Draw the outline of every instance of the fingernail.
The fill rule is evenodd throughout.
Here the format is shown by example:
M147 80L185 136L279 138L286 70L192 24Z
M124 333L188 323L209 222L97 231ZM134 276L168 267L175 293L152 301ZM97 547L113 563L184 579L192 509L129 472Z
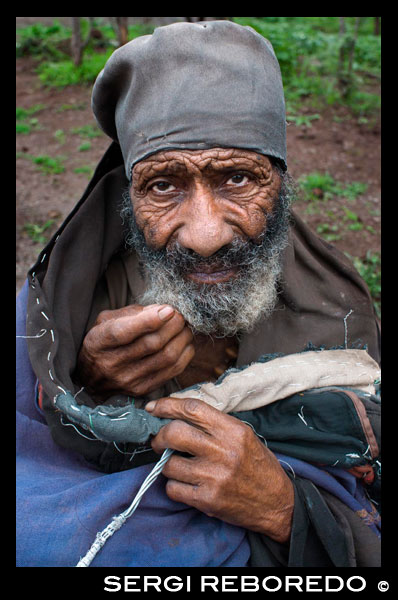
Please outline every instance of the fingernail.
M149 401L145 406L145 410L151 412L155 409L157 402L155 401Z
M173 310L175 309L170 306L166 306L159 310L158 313L160 319L165 321L166 320L172 316L172 313L173 315L175 311Z

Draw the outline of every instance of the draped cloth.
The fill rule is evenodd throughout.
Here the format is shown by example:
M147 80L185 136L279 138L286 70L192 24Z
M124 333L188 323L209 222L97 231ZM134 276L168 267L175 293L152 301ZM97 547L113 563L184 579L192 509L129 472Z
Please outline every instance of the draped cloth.
M100 163L82 198L41 253L29 272L26 284L18 300L18 334L27 338L17 338L18 471L18 566L73 566L89 547L96 533L107 525L114 515L126 508L156 459L151 451L138 454L131 470L133 449L116 447L113 443L85 437L54 405L54 398L68 392L82 404L94 409L95 401L73 381L77 355L93 314L99 307L118 308L143 284L138 275L133 281L131 271L118 293L109 294L108 268L115 264L124 270L124 230L118 211L122 193L127 183L120 146L114 141ZM263 355L300 353L310 344L328 349L338 346L365 348L375 362L380 361L379 330L367 288L353 267L343 255L315 236L297 215L293 215L288 246L284 252L283 274L277 306L270 318L260 323L253 334L242 336L236 368L248 365ZM161 475L140 505L140 511L107 542L107 552L100 553L94 566L235 566L280 564L280 549L256 536L261 548L260 559L254 549L252 534L169 500L164 491L164 479ZM298 531L306 520L304 506L313 504L315 494L321 508L325 505L317 489L304 492L299 479L294 484L297 491L296 522ZM39 381L43 391L42 413L35 406L35 391ZM301 567L320 554L302 555ZM317 548L317 534L308 533ZM326 556L323 564L333 566L330 557ZM282 566L290 566L287 558Z
M60 413L54 409L54 398L61 393L69 392L74 396L81 388L72 380L78 352L94 311L106 308L119 308L144 285L137 266L118 292L109 293L107 271L116 263L121 271L124 267L120 257L125 254L123 225L118 212L122 191L127 183L124 172L122 155L117 144L113 143L105 154L81 200L41 253L28 275L29 291L26 330L29 356L33 369L43 388L43 409L52 434L57 443L81 453L106 472L130 467L129 463L112 445L104 443L93 444L78 435L73 428L62 426ZM289 245L284 252L283 278L276 308L270 317L260 322L253 333L241 336L236 367L240 367L257 361L260 356L275 353L292 354L303 351L309 343L326 349L345 345L366 348L368 353L377 363L380 359L379 328L366 285L346 257L315 236L297 216L293 215ZM95 408L95 401L83 390L79 395L79 402ZM166 387L158 390L159 396L175 391Z

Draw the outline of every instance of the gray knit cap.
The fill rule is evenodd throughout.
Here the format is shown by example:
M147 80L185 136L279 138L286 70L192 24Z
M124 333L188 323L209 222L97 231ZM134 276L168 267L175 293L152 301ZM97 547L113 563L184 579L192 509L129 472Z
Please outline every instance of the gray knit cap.
M104 132L121 145L127 178L130 179L132 167L140 160L158 151L177 148L192 150L220 147L232 147L252 150L277 158L286 170L286 128L284 94L279 65L270 42L251 28L227 21L212 21L199 23L177 23L155 29L153 34L136 38L113 53L95 82L92 95L92 109L98 123Z

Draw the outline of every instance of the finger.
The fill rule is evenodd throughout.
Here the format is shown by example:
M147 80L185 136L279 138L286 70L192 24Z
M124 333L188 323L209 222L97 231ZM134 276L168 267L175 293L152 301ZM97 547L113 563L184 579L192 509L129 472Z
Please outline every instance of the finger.
M155 305L153 308L131 315L109 320L102 323L90 330L87 335L87 341L91 343L95 343L98 350L104 350L128 344L144 334L156 331L164 325L166 320L170 319L174 314L175 310L171 307L167 306L160 307Z
M143 307L140 305L129 305L120 309L106 310L101 311L96 318L95 325L98 325L104 322L127 316L133 316L143 311Z
M165 307L166 305L153 304L145 306L137 304L130 305L120 308L121 309L104 310L99 313L95 322L95 325L97 325L107 321L127 316L133 316L145 310L152 309L156 307L160 309Z
M205 433L199 429L183 421L178 420L174 420L163 427L162 427L158 433L151 441L152 448L155 452L160 454L167 448L190 454L193 456L201 456L206 454L211 449L212 443L210 437Z
M202 401L194 398L180 398L166 397L158 400L149 402L146 406L146 410L155 416L174 419L179 419L191 423L209 433L213 433L216 430L225 426L226 421L232 418L214 408Z
M202 481L202 477L197 466L198 459L194 456L189 458L173 454L162 469L162 474L169 479L172 479L193 485L200 485Z
M168 479L166 486L166 492L168 497L172 500L176 502L182 503L194 507L198 507L200 504L200 495L201 489L199 485L192 484L179 481L172 479Z
M125 384L128 393L133 395L142 396L158 388L174 377L182 373L193 358L195 354L195 350L192 344L188 344L180 353L176 360L171 360L169 355L169 364L163 368L159 368L159 365L165 363L165 358L161 356L161 352L138 361L131 370L131 377Z
M175 313L161 328L154 332L141 336L129 345L122 347L126 361L137 360L156 353L160 351L170 342L175 339L177 335L183 332L179 339L182 348L191 343L193 339L193 335L191 331L185 324L184 318L178 313Z

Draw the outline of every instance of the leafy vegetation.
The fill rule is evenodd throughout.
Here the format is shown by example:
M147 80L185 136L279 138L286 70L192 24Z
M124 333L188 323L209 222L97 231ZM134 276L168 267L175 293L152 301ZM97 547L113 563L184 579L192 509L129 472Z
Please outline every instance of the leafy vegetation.
M81 152L87 151L91 149L91 143L89 142L84 142L78 147L78 151Z
M18 57L29 55L34 57L38 61L37 72L40 80L44 85L54 87L62 87L78 84L92 84L110 56L118 45L112 25L108 22L104 22L102 18L95 18L94 23L96 35L91 38L85 50L82 63L76 66L71 59L71 48L72 28L56 21L50 26L46 26L39 23L22 28L17 29L16 53ZM130 40L153 31L154 26L137 24L128 27L128 35ZM83 17L81 21L82 36L86 36L88 29L88 23Z
M340 31L339 17L232 17L235 22L252 27L271 42L279 62L284 83L288 114L299 112L303 101L312 108L318 109L324 105L341 104L348 105L358 117L372 114L380 109L380 95L365 88L370 84L371 88L380 79L381 49L381 38L373 33L373 17L362 17L355 43L349 89L343 93L339 87L341 48L353 39L356 25L356 17L345 17L346 30L343 36Z
M31 116L41 111L46 107L42 104L38 104L28 109L24 109L20 107L16 107L16 134L29 134L32 130L36 130L40 128L39 120L35 117Z
M44 235L44 232L51 228L55 222L54 220L47 220L44 224L32 223L26 223L23 228L23 229L32 240L34 242L40 244L45 244L47 241L47 236Z
M367 184L362 182L352 182L346 185L343 185L335 181L333 177L328 173L313 172L309 174L301 176L298 180L299 188L301 189L303 199L308 202L326 201L334 196L338 196L346 199L352 201L362 194L366 192L367 188Z
M92 84L110 56L113 52L113 49L109 49L106 53L98 53L94 52L86 54L81 65L75 66L71 59L66 59L55 61L45 61L41 62L37 69L37 72L40 80L43 84L54 87L64 87L69 85L82 84Z
M284 83L288 115L294 120L301 119L303 103L318 111L322 106L342 103L349 106L357 117L365 120L380 109L380 95L372 90L374 83L380 81L381 47L380 36L374 34L373 17L229 17L235 22L252 27L272 43L280 65ZM32 55L38 62L37 72L42 83L49 86L62 87L69 85L92 83L117 45L116 34L111 24L103 18L95 17L93 23L96 33L90 40L84 51L82 63L76 67L71 59L70 52L72 29L56 21L50 26L36 24L17 30L17 56ZM155 26L147 24L136 24L128 26L128 39L151 33ZM81 18L82 37L86 36L89 25L85 18ZM340 83L344 77L350 80L342 91ZM349 52L353 48L352 59L345 59L344 51ZM311 118L307 116L302 125L311 126ZM344 19L344 35L339 20Z
M23 159L30 160L33 164L37 165L37 169L41 172L46 175L50 175L63 173L65 171L65 167L63 164L65 157L61 156L55 157L51 157L47 155L32 156L26 153L19 152L16 157L18 159Z
M375 253L368 250L365 259L351 256L347 253L348 258L352 261L355 267L367 285L370 293L372 297L375 309L379 317L381 316L381 260L380 253Z
M84 174L89 178L91 178L94 172L95 168L88 165L82 165L82 166L74 168L73 171L75 173L80 174Z
M103 135L103 132L97 127L90 124L80 127L71 129L71 133L75 135L78 135L84 138L94 138Z
M56 20L52 25L48 26L38 23L22 28L17 29L16 50L16 56L19 57L29 55L42 59L44 58L51 59L60 59L65 58L66 54L59 48L66 40L70 40L71 36L71 29L60 24Z

